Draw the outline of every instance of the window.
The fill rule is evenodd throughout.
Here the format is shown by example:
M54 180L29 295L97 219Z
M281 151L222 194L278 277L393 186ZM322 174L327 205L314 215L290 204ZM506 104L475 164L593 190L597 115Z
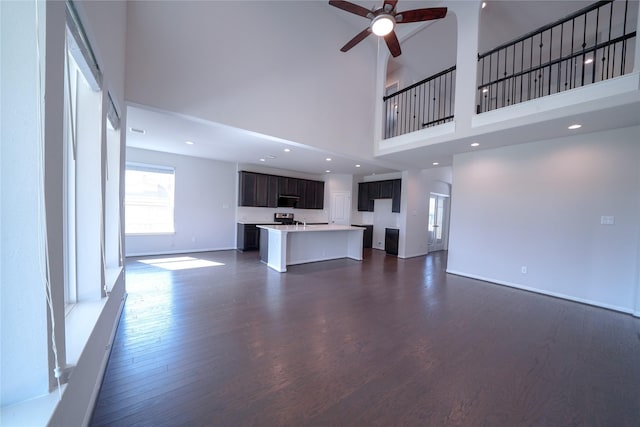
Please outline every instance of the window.
M65 270L65 303L68 311L73 304L84 301L92 301L101 298L102 280L102 266L101 262L103 251L101 240L102 230L103 195L100 190L102 186L102 175L103 113L102 109L103 93L99 85L88 70L86 58L81 54L71 34L71 29L67 25L64 89L64 190L64 221L63 225Z
M125 234L161 234L174 232L174 183L175 169L169 167L127 163L125 178Z

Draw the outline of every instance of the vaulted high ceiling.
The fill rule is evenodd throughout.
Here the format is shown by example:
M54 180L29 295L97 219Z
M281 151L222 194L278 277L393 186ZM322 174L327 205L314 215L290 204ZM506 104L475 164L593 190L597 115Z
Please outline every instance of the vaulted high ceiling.
M340 167L331 168L332 172L351 173L382 172L416 167L400 155L381 160L374 157L374 113L376 74L376 56L387 47L372 36L345 54L338 49L368 23L365 19L329 6L325 1L266 1L164 2L130 1L128 7L126 97L133 109L128 122L129 127L141 127L144 119L145 136L128 132L128 145L231 161L230 154L238 162L260 164L260 159L286 147L295 147L304 160L291 161L283 157L278 163L265 161L262 165L321 174L327 165L312 166L316 160L330 156L341 159ZM479 51L483 51L566 15L591 3L582 1L489 1L481 16ZM389 70L408 70L418 80L455 63L456 18L451 15L443 20L424 24L407 24L397 28L404 54L390 62ZM443 2L399 0L398 10L447 5ZM180 120L181 125L166 129L168 120ZM229 145L243 137L247 147ZM356 2L370 9L380 2ZM185 150L184 141L197 139L196 144ZM356 164L366 165L366 169L355 169Z

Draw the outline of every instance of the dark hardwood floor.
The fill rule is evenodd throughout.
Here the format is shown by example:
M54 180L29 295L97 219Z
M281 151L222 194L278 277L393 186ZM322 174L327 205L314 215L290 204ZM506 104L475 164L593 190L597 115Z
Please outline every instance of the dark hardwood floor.
M260 263L256 252L227 251L190 254L196 261L178 260L186 256L143 258L146 262L166 258L179 259L149 264L130 259L127 263L127 298L91 424L95 426L248 426L342 426L640 426L640 319L602 309L447 274L445 252L404 260L385 255L382 251L366 250L363 263L346 259L290 267L289 273L279 274ZM223 265L186 268L201 261Z

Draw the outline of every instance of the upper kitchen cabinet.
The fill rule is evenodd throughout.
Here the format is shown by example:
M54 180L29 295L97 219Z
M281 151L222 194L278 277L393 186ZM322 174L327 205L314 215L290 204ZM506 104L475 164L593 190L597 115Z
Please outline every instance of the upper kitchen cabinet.
M279 192L279 177L272 175L266 175L268 180L267 195L267 207L276 208L277 204Z
M358 183L358 199L357 210L366 212L373 211L373 199L369 199L369 183L365 182L360 182L362 183Z
M401 191L402 183L401 179L397 179L392 181L392 212L399 213L401 204Z
M374 211L374 199L392 199L392 212L400 213L401 189L401 179L394 179L396 180L391 180L367 182L362 182L358 184L358 211L370 212Z
M295 178L278 176L279 195L295 196L299 196L298 191L299 191L298 184L299 179Z
M309 208L314 209L324 209L324 181L310 181L315 189L314 192L314 201L311 207Z
M246 171L239 171L239 205L250 207L278 207L278 198L283 195L296 197L298 198L296 208L305 209L323 209L324 205L324 182L250 172Z
M385 181L380 181L379 184L379 198L383 199L392 198L393 198L393 187L394 181L392 180L389 180Z
M239 198L238 198L240 206L257 206L257 201L256 197L257 193L257 174L252 173L248 172L240 172L239 179Z

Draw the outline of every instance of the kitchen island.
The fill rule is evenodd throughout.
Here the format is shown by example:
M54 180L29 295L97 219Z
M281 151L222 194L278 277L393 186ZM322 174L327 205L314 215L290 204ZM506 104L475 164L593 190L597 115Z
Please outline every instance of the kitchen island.
M291 265L342 258L349 258L362 261L363 233L365 228L340 225L325 224L323 225L257 225L261 229L260 244L260 250L261 260L271 268L279 272L287 272L287 265Z

